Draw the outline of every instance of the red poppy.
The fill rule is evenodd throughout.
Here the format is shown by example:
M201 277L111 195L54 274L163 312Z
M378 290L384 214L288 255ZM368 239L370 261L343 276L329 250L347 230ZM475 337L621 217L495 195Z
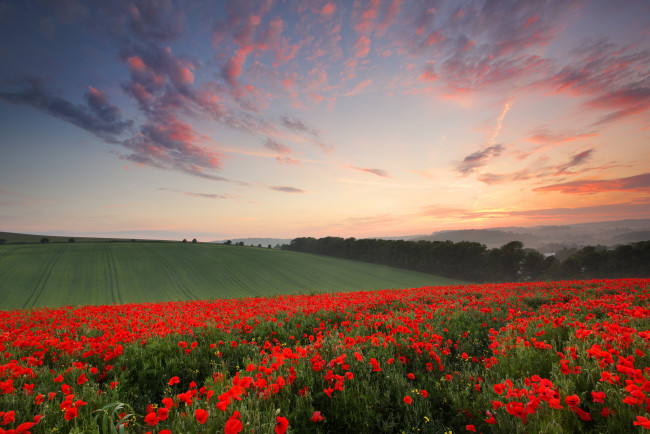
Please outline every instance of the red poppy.
M172 398L167 397L162 399L162 402L166 409L171 409L172 405L173 407L173 402Z
M178 376L174 376L169 380L168 384L171 386L175 384L181 383Z
M428 394L427 390L422 389L421 391L420 389L420 395L425 398L429 397L428 396Z
M157 425L160 419L155 412L151 412L146 415L144 419L145 423L150 426L154 426Z
M570 407L575 407L581 403L580 399L577 395L573 394L575 395L570 395L565 398L565 403Z
M275 433L278 434L283 434L287 431L289 424L288 420L284 417L280 416L277 416L277 421L275 429Z
M413 380L415 379L415 375L412 373L408 373L407 375L407 379L408 378L412 380Z
M200 408L195 410L195 417L197 421L201 424L203 424L207 421L209 413L205 410Z
M243 428L243 425L241 421L236 418L232 417L230 418L229 418L225 425L224 430L225 434L235 434L241 432Z
M78 413L77 408L73 407L71 407L67 409L64 415L65 420L68 421L69 421L74 418L78 417Z
M504 392L505 388L505 384L501 383L497 384L496 383L493 387L494 392L500 395Z
M633 425L637 426L641 426L645 429L650 429L650 420L647 418L643 416L637 416L636 418L637 420L633 422Z
M471 425L466 425L466 429L467 431L476 432L476 429L474 425L470 424Z
M80 386L81 385L88 381L85 375L85 373L83 373L77 378L77 382Z
M412 403L412 398L408 395L403 398L403 402L407 403L409 405L413 404Z
M157 414L158 418L162 421L164 421L168 418L169 410L169 409L162 407L157 410Z
M310 421L314 422L314 423L323 421L324 419L320 411L314 411L313 415L311 416Z

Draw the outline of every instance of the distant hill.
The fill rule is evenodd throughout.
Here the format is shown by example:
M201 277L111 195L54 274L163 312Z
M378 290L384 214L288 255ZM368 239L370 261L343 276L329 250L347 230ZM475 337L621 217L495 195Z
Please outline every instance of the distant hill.
M49 243L61 243L78 242L82 243L111 242L129 242L133 241L144 242L167 242L170 240L160 240L138 239L121 238L99 237L80 237L68 236L48 235L30 234L7 232L0 232L0 240L4 240L4 242L0 241L0 244L20 244L41 243L43 239L47 239Z
M499 247L511 241L521 241L525 247L535 249L545 253L551 253L565 247L572 247L579 248L588 245L601 245L609 247L641 241L650 240L650 219L640 219L636 220L625 220L564 225L556 225L528 227L508 227L467 230L439 231L426 236L419 236L407 238L411 240L446 241L447 240L455 242L466 241L478 242L490 248Z
M277 245L289 244L292 239L268 238L233 238L226 240L212 241L212 243L216 243L223 244L230 240L234 244L242 242L247 246L256 246L260 245L263 247L268 247L269 243L273 248Z

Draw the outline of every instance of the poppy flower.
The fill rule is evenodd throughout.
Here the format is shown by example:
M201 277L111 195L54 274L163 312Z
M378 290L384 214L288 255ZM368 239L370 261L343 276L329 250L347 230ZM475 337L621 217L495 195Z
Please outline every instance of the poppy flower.
M225 434L235 434L241 432L243 428L243 425L241 421L236 418L232 417L227 420L224 429Z
M314 423L323 421L324 419L320 411L314 411L313 415L310 417L310 421L314 422Z
M412 373L408 373L407 376L407 378L413 380L415 379L415 375Z
M413 404L412 403L412 398L408 395L403 398L403 402L404 402L409 405Z
M172 398L167 397L162 399L162 402L166 409L171 409L172 405L173 407L173 402Z
M164 421L168 418L169 410L169 409L162 407L160 408L158 408L157 413L158 418L162 421Z
M67 409L64 415L65 420L68 421L69 421L74 418L78 417L78 412L77 408L73 407L71 407Z
M199 408L195 410L195 417L197 421L201 424L204 424L207 420L209 415L208 411Z
M154 426L157 425L160 419L155 412L151 412L146 415L144 419L145 423L150 426Z
M179 376L174 376L169 380L168 384L171 386L174 386L172 385L180 383Z
M565 398L565 403L570 407L575 407L581 403L580 399L577 395L573 394L575 395L570 395Z
M474 425L470 424L465 426L467 431L476 432L476 429Z
M498 383L500 384L495 384L493 387L494 392L500 395L504 392L505 389L505 385L502 383Z
M604 403L604 399L606 396L607 395L603 392L601 391L597 392L593 391L590 393L592 394L593 402L598 403Z
M277 421L275 429L275 433L278 434L283 434L287 431L289 424L288 420L284 417L280 416L277 416Z
M633 425L637 426L641 426L645 429L650 429L650 420L647 418L643 416L637 416L636 418L637 420L633 422Z

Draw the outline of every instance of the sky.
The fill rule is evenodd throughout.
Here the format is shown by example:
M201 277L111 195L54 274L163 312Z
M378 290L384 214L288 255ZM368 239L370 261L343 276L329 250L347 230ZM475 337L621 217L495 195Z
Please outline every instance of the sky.
M362 237L419 235L441 230L566 224L650 217L650 1L419 1L401 0L337 1L239 1L3 0L0 9L0 231L43 234L119 236L138 238L197 238L201 241L249 237Z

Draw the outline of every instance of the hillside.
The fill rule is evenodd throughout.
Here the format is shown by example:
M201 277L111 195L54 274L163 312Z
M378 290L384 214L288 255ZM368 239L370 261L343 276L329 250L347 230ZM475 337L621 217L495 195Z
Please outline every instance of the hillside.
M603 245L609 247L614 247L621 244L650 240L650 219L638 219L636 220L623 220L607 222L599 222L554 226L516 227L508 227L466 230L454 230L434 232L430 235L409 237L413 240L440 241L451 241L456 242L465 241L478 242L490 248L499 247L511 241L521 241L525 247L537 249L543 253L552 253L564 247L580 248L589 245Z
M61 243L5 245L0 246L0 309L5 310L49 306L125 303L265 296L277 294L306 293L324 291L346 291L413 287L455 284L459 281L401 269L316 255L262 248L202 244L124 242L120 243Z

